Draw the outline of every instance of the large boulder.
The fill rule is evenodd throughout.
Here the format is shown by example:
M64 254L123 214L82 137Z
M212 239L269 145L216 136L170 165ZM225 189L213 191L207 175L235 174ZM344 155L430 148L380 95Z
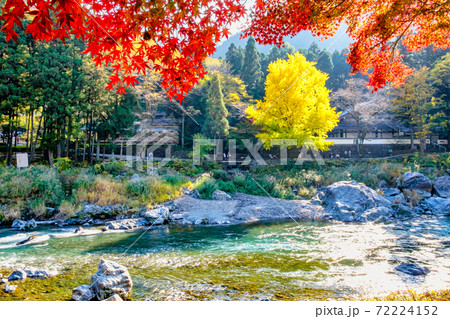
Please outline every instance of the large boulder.
M424 175L419 173L408 172L399 176L397 180L397 187L404 192L408 190L418 195L420 200L422 199L431 197L432 184L430 179Z
M18 220L14 220L11 227L14 228L16 228L22 231L23 230L31 230L37 227L37 224L35 220L33 219L32 219L28 221Z
M94 293L89 285L83 284L85 285L82 285L73 289L72 294L72 299L76 301L88 301L93 300L95 296Z
M450 199L443 198L437 197L433 197L424 200L423 203L426 208L431 214L436 215L444 216L450 214Z
M435 192L437 196L444 198L450 199L450 176L443 176L435 179L433 183L434 192Z
M91 287L95 295L98 300L104 300L116 294L120 296L123 299L128 299L131 293L132 285L132 281L127 268L112 261L106 260L101 260L98 266L98 272L91 277Z
M153 225L160 225L166 223L170 220L170 212L169 208L165 207L160 207L162 208L158 208L151 210L147 211L141 214L141 216L147 220Z
M421 267L415 264L411 263L402 263L402 264L394 268L398 271L414 276L423 276L427 275L430 271L429 269L425 267Z
M212 197L214 200L225 201L230 200L232 199L230 195L227 194L227 193L220 190L216 190L212 193Z
M381 220L391 218L393 214L391 206L391 202L370 188L361 183L354 181L344 181L335 183L325 188L319 190L313 200L314 203L319 203L324 206L326 211L330 214L332 219L349 222L355 221L360 222Z

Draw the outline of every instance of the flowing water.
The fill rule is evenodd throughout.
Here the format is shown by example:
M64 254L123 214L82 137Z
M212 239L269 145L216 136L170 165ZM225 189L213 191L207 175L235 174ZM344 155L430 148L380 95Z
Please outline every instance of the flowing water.
M93 228L90 236L73 236L74 229L42 228L25 234L9 229L0 229L0 272L7 276L9 270L22 266L30 266L58 271L59 275L48 280L28 280L19 284L19 289L13 294L0 293L0 300L20 299L39 300L70 300L72 288L89 282L90 276L96 272L96 266L101 258L108 258L128 267L134 283L132 299L137 300L150 299L205 300L213 299L228 300L288 300L356 298L367 298L387 294L392 291L411 289L446 289L450 284L450 218L429 218L387 225L381 224L350 224L309 221L265 223L231 226L172 227L159 226L146 231L100 234ZM395 271L394 267L403 262L413 262L432 270L427 276L414 277ZM39 236L36 243L26 246L16 246L15 243L33 234Z

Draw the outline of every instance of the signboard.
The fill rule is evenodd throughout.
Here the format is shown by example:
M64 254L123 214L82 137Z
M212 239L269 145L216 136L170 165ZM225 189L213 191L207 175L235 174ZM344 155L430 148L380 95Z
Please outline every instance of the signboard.
M16 153L16 157L17 165L18 168L24 168L28 167L28 154L26 153Z

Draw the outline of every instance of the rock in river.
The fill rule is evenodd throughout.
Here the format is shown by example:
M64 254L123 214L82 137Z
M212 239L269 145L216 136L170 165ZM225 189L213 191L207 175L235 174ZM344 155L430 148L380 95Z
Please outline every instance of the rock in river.
M36 221L33 219L32 219L28 221L18 220L14 220L11 227L13 228L17 228L22 231L23 230L29 230L33 229L37 227Z
M397 270L404 273L414 276L426 275L430 272L428 268L424 267L421 267L415 264L409 263L402 263L402 264L394 268Z
M450 213L450 199L443 198L437 197L433 197L424 200L423 203L431 214L436 215L442 216L449 215Z
M72 299L76 301L89 301L95 298L93 297L95 296L93 291L89 285L83 284L85 285L82 285L73 289L72 294Z
M14 271L9 275L8 280L8 281L23 280L27 278L27 273L26 271L22 269L19 269Z
M97 273L91 277L91 287L95 295L98 300L104 300L116 294L120 296L123 299L127 299L130 295L133 284L127 268L112 261L102 259L99 264Z
M349 222L354 221L360 222L386 219L392 217L393 213L391 206L391 202L370 188L361 183L354 181L344 181L335 183L325 188L319 189L313 200L316 203L321 203L324 207L328 214L330 214L332 219Z
M450 199L450 176L443 176L435 179L433 183L433 187L435 192L437 196L444 198Z
M420 199L428 198L431 197L432 185L431 180L423 174L411 172L407 172L399 176L397 180L397 187L404 192L406 190L411 191L419 195Z

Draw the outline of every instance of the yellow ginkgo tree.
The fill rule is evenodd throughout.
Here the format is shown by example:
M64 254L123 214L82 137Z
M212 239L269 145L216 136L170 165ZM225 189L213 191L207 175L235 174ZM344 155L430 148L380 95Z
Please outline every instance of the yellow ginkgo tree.
M303 55L296 53L289 56L288 60L277 60L269 65L269 72L265 84L265 97L263 101L258 101L256 107L250 107L246 110L249 118L253 120L254 124L259 126L262 132L257 134L258 139L265 140L264 145L267 149L274 145L273 141L277 139L277 146L280 140L290 140L285 146L293 146L292 139L296 139L296 146L302 146L313 147L319 150L327 150L330 142L325 141L329 132L336 126L339 120L339 116L335 109L330 107L329 98L330 91L325 86L328 75L316 69L313 62L308 62Z

